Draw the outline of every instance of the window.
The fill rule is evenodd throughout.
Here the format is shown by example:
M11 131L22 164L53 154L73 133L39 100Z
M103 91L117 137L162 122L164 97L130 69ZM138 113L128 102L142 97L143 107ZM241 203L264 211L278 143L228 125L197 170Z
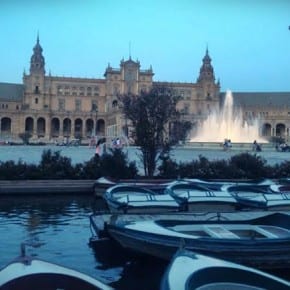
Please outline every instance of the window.
M117 84L115 85L114 86L113 91L113 95L117 95L119 92L119 85Z
M35 104L38 104L38 98L35 98Z
M63 93L63 89L62 86L58 86L57 89L57 94L62 94Z
M65 109L65 100L63 99L59 99L59 109L60 111L64 111Z
M72 88L72 95L76 96L77 94L77 89L74 85Z
M69 86L65 86L65 95L69 95L70 93L70 87Z
M99 88L100 87L96 86L94 88L94 96L99 96Z
M81 100L77 99L76 101L75 99L75 110L77 111L81 111Z
M80 96L84 96L84 87L80 87L79 89L80 93L79 94Z
M92 88L91 87L87 87L87 96L91 96L92 94Z
M94 112L98 112L98 106L96 102L94 100L92 103L92 111Z
M39 86L35 86L34 94L35 92L35 94L39 94Z
M112 103L112 107L115 108L119 107L118 106L118 101L116 100L115 99Z

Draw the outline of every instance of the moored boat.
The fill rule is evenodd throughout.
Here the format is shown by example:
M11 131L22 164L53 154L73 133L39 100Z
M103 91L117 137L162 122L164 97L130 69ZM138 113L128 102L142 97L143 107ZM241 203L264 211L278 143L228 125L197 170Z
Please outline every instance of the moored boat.
M162 279L160 290L214 290L229 289L252 290L264 289L265 290L275 290L273 289L285 290L290 288L290 283L287 281L270 274L263 272L259 270L234 263L195 253L182 249L175 254Z
M226 191L214 191L209 189L205 186L187 181L176 181L167 186L164 192L170 195L179 203L181 207L188 211L193 212L193 211L197 212L208 211L206 212L229 211L234 211L241 206L232 194Z
M39 289L46 290L57 289L80 290L111 290L112 288L101 281L77 271L49 262L22 255L0 270L0 290L7 290Z
M107 233L123 247L137 252L169 260L181 245L187 249L199 253L251 266L263 268L290 268L290 215L286 213L265 213L266 214L257 218L240 220L215 220L197 221L161 218L125 221L114 217L105 226Z
M104 197L111 212L121 213L125 213L129 212L134 213L157 213L165 211L177 211L182 210L180 206L172 196L168 194L158 194L146 188L138 186L121 184L110 187L104 194Z
M197 185L200 185L205 187L212 191L224 191L228 189L228 188L241 187L239 186L248 188L246 187L258 188L262 190L265 190L266 188L275 187L276 183L274 180L268 179L262 179L254 180L256 179L240 180L232 180L228 179L224 180L211 180L197 179L185 178L184 181L187 181Z
M276 184L239 184L237 185L227 185L223 186L223 190L225 190L229 192L245 192L264 193L270 194L273 193L279 193L279 186Z
M249 207L264 210L278 211L282 211L284 210L289 211L290 209L290 192L286 193L285 192L275 193L269 193L241 192L235 192L233 194L237 201L242 205L246 207Z
M126 185L139 186L145 188L147 188L157 193L163 193L163 192L167 185L174 181L173 179L124 179L116 180L111 178L105 177L99 177L94 183L93 187L94 193L96 197L102 197L105 192L112 186L121 184Z

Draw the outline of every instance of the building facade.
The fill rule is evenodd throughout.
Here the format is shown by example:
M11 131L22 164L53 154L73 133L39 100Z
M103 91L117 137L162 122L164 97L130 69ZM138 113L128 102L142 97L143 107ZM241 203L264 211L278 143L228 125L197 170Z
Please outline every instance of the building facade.
M20 133L29 132L32 136L31 141L51 142L74 138L88 140L93 136L105 136L109 139L126 135L126 121L119 107L117 95L129 93L138 94L143 90L147 90L156 85L163 85L171 87L175 93L181 96L181 100L178 104L178 108L182 113L183 118L193 123L195 129L208 115L208 114L219 107L224 95L220 90L220 83L216 81L213 67L207 48L200 69L196 83L172 82L154 82L153 68L141 69L140 61L133 61L130 56L128 60L121 60L119 68L112 68L109 64L104 73L104 78L99 79L87 78L57 77L45 72L45 60L38 36L30 61L29 73L23 73L23 84L0 83L0 140L17 140ZM290 93L246 93L240 92L234 94L235 103L243 109L245 118L259 117L262 121L261 126L261 134L268 137L275 136L288 137L290 125Z

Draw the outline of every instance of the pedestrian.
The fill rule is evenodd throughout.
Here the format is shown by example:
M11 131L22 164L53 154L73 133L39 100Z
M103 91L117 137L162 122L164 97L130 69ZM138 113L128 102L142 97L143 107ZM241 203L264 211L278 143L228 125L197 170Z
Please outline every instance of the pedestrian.
M225 150L229 149L228 148L228 140L226 139L224 139L223 148Z
M100 157L101 150L100 149L100 145L97 144L96 147L95 155Z

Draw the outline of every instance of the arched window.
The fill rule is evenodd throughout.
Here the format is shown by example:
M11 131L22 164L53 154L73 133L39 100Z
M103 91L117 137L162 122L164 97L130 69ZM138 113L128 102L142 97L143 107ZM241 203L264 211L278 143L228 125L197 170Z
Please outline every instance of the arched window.
M115 99L112 103L112 107L115 108L119 107L118 106L118 101L116 100Z

